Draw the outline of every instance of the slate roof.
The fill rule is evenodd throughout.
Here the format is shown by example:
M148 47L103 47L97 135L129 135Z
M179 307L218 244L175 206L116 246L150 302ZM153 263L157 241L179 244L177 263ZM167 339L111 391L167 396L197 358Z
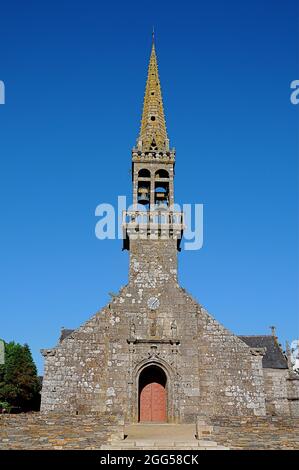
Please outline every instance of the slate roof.
M60 343L74 331L74 329L68 329L62 328L61 330L61 334L59 340Z
M263 357L262 362L263 368L283 369L287 369L288 365L287 360L278 342L276 337L272 335L262 335L258 336L239 336L239 338L245 342L249 347L256 348L266 348L266 352Z

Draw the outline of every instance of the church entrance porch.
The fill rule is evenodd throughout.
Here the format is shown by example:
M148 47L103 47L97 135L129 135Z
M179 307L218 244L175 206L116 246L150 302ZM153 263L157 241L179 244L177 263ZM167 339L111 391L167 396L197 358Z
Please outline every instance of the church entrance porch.
M167 422L167 378L165 372L159 367L155 365L152 365L144 368L139 377L138 391L139 413L139 422Z

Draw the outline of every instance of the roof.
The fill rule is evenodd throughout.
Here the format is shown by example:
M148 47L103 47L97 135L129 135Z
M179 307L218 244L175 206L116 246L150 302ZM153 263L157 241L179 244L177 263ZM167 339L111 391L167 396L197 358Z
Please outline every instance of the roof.
M266 352L263 357L262 362L263 368L283 369L287 369L288 365L287 360L277 340L276 336L270 335L262 335L258 336L239 336L239 338L245 342L249 347L254 348L265 348Z
M137 142L140 142L141 147L140 150L146 151L155 150L160 151L168 150L169 143L168 142L161 90L155 46L154 41L153 42L148 69L148 73L144 98L143 109L140 132Z
M60 343L74 331L74 329L68 329L62 328L61 330L61 334L59 340Z

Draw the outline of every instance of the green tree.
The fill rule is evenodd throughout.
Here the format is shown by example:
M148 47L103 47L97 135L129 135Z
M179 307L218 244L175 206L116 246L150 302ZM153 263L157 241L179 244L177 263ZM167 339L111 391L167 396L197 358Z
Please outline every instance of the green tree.
M8 402L10 406L20 407L25 411L33 409L38 409L39 403L40 382L37 374L37 370L33 360L29 346L26 344L23 346L14 342L5 343L5 363L0 366L0 402Z

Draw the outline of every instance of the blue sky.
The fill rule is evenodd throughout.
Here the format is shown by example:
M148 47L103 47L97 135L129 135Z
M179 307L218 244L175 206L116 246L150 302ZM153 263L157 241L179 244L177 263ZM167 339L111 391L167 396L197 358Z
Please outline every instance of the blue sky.
M1 3L0 28L0 78L6 85L6 104L0 107L0 207L1 211L0 252L0 286L1 338L29 343L40 371L43 363L38 349L55 346L61 327L77 327L109 300L108 292L114 292L127 282L128 254L121 251L121 241L98 241L94 234L96 206L102 202L116 203L118 195L131 195L130 152L138 133L153 24L156 31L156 43L169 138L177 153L175 190L176 202L204 203L204 247L198 251L184 251L179 254L179 280L218 320L237 334L263 334L269 332L269 325L276 325L281 342L298 337L298 107L290 103L290 82L298 78L298 8L295 1L282 2L266 0L236 1L111 1L38 1L18 2L13 0Z

